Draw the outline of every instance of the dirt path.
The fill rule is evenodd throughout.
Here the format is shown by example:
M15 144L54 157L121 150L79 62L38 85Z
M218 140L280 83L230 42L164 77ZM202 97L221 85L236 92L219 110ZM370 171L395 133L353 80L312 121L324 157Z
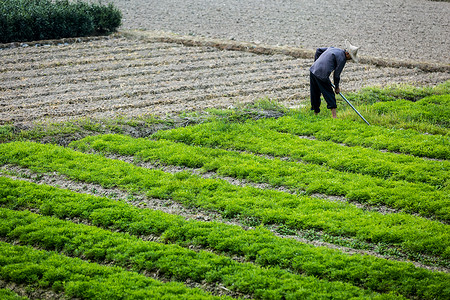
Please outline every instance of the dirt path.
M145 32L138 34L123 34L110 38L92 40L78 43L40 44L0 49L0 56L0 124L40 121L61 121L86 117L102 118L119 116L164 115L186 111L197 111L209 108L223 108L267 97L275 99L288 107L295 107L306 104L309 93L308 69L312 62L312 58L294 57L290 55L273 53L265 55L242 51L228 51L209 46L190 47L176 42L160 42L165 35ZM344 91L354 91L366 86L405 83L423 85L436 84L450 79L448 70L428 72L415 68L397 67L378 67L372 64L360 64L348 63L342 76L342 87Z

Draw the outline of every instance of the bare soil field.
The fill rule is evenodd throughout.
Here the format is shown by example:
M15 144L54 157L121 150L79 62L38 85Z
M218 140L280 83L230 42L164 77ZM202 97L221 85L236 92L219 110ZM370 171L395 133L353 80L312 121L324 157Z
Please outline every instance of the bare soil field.
M372 57L430 62L450 63L450 7L450 3L422 0L362 0L358 1L344 0L183 0L107 0L123 11L123 22L122 29L132 29L155 30L186 35L214 38L234 39L238 41L259 42L272 45L288 45L312 50L321 47L329 46L344 47L346 39L357 46L361 46L361 54Z
M309 66L314 62L306 50L301 57L270 51L266 54L253 53L249 51L233 51L220 49L205 42L192 46L185 46L193 41L186 37L183 43L168 39L161 33L136 33L120 34L110 37L89 39L78 42L53 41L4 47L0 51L1 64L0 69L0 124L67 120L87 117L100 118L154 115L161 116L188 111L200 111L210 108L224 108L265 98L273 99L288 107L296 107L307 104L309 93ZM369 62L362 64L348 63L342 76L342 88L344 92L355 91L367 86L403 83L422 85L432 85L450 79L448 68L436 69L430 73L419 68L378 66ZM252 50L249 46L238 50Z

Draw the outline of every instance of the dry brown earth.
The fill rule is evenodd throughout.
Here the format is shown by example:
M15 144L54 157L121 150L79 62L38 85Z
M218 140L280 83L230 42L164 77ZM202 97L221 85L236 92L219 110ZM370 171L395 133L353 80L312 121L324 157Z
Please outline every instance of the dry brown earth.
M223 108L267 97L274 99L289 107L304 105L309 94L308 68L313 62L308 50L297 49L302 55L294 58L289 51L279 51L269 46L224 41L224 45L241 45L240 51L219 50L211 40L202 39L204 45L198 45L198 39L180 37L154 32L128 32L109 38L91 39L83 42L67 43L60 41L33 43L0 49L0 124L17 123L27 123L35 121L61 121L86 117L100 118L120 116L157 115L161 116L186 111L200 111L209 108ZM348 63L342 76L342 87L344 91L354 91L366 86L405 83L423 85L437 84L450 78L450 74L445 66L441 71L439 67L433 72L427 72L418 68L396 67L381 67L368 63L360 64ZM250 53L256 49L268 54ZM197 46L186 46L180 43L197 44Z
M361 53L366 56L399 60L409 60L450 64L450 2L419 0L246 0L103 0L114 3L123 13L123 24L121 29L139 29L170 32L186 35L214 38L234 39L238 41L259 42L272 45L288 45L312 50L324 46L344 47L346 39L361 47Z

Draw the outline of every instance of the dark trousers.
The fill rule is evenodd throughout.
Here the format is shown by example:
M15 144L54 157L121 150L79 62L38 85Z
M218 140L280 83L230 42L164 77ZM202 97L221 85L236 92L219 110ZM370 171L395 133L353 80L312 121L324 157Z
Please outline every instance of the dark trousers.
M310 72L310 89L311 109L318 113L320 112L321 98L320 99L321 93L327 103L327 108L330 109L337 108L336 102L335 93L331 85L331 80L323 81L315 76L314 74Z

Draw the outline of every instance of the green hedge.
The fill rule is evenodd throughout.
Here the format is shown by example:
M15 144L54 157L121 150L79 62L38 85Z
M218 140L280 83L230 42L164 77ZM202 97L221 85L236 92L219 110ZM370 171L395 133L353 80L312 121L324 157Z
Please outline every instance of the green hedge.
M54 1L48 0L5 0L0 2L0 43L31 41L35 40L52 39L84 36L96 34L105 34L115 31L121 24L122 13L112 5L90 4L82 2L70 2L67 0L58 0Z

